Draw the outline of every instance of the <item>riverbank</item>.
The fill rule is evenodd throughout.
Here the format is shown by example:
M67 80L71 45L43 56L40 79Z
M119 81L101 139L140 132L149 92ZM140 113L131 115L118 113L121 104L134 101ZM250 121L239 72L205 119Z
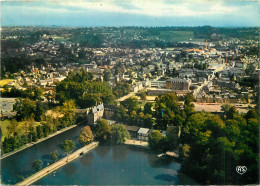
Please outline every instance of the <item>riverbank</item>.
M29 143L23 146L22 146L16 150L5 154L1 156L0 160L4 159L5 158L21 151L34 145L44 141L55 136L71 129L77 126L78 125L82 124L83 123L87 121L83 121L79 123L65 128L54 133L44 138L40 139L36 142Z
M17 183L16 185L22 186L25 185L29 185L33 184L33 183L47 175L56 170L60 168L70 162L80 157L81 155L86 153L94 148L98 146L99 143L97 142L92 142L92 143L81 148L76 151L68 156L69 157L65 157L57 162L43 169L38 172L27 178L21 182Z
M148 143L148 142L136 140L130 139L132 140L127 139L125 143L126 145L139 146L137 147L149 148Z
M134 146L145 148L149 149L149 147L148 142L136 140L130 139L132 140L125 140L127 141L123 144ZM168 152L159 155L158 157L160 157L164 155L166 155L174 158L178 160L179 158L179 153L175 151L176 152L172 151L166 151Z

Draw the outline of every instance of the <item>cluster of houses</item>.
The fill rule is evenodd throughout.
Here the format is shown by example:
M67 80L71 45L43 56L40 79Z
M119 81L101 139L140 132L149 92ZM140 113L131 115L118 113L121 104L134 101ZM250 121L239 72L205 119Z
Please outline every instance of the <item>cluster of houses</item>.
M259 65L259 58L256 56L245 56L241 54L241 50L244 49L245 42L235 39L225 42L219 42L217 45L212 42L200 42L186 41L189 43L195 44L199 47L191 48L184 48L180 47L160 49L162 48L147 48L139 49L108 47L104 45L104 48L92 48L84 47L79 44L68 41L59 42L55 41L55 37L49 37L44 35L41 42L40 42L20 48L15 52L19 55L24 53L34 59L44 58L45 63L40 65L34 64L28 66L29 72L22 72L12 74L15 79L14 85L18 88L21 89L31 86L35 86L43 88L47 91L55 91L55 82L59 82L65 79L68 75L70 71L85 69L94 75L94 79L103 81L106 70L111 72L109 82L112 87L118 83L123 81L130 82L132 92L136 92L142 90L145 86L148 95L158 95L173 92L183 95L189 92L194 92L195 98L201 101L226 102L231 102L236 101L242 97L250 97L255 96L256 90L251 87L238 93L242 87L235 80L248 76L247 68L254 69L250 76L258 78L260 74ZM81 63L70 62L66 56L71 55ZM120 38L119 32L111 30L111 37ZM195 66L195 62L207 66L204 70ZM235 44L237 46L235 50L228 47ZM248 41L253 46L255 45L254 41ZM180 55L181 57L180 61L175 58ZM186 58L181 55L185 53ZM162 81L159 77L165 78ZM140 37L136 35L132 37Z

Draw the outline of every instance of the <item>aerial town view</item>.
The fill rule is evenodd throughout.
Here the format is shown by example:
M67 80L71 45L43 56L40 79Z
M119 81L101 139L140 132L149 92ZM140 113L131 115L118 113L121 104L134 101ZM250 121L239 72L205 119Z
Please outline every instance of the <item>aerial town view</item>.
M260 71L259 44L260 2L252 0L189 0L185 1L177 0L113 0L43 1L39 0L27 1L1 1L1 68L0 91L1 120L0 125L1 137L0 176L2 185L192 185L259 185L259 85Z

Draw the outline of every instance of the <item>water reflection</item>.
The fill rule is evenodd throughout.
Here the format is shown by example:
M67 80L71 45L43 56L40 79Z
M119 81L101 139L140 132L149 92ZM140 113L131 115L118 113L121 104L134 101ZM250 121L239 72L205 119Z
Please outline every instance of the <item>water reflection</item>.
M77 169L76 168L75 164L74 163L70 163L68 164L65 166L64 166L63 170L66 176L71 177L75 174Z
M194 180L187 176L181 173L178 173L178 178L179 182L183 185L197 185L198 183Z
M154 168L162 167L166 167L172 163L173 159L169 157L165 156L159 157L155 154L149 154L151 153L147 154L148 161L151 167L156 167Z
M179 180L178 171L181 165L169 157L157 157L157 153L150 150L139 148L130 147L126 145L106 146L101 145L86 154L63 167L58 170L55 177L48 175L34 184L37 185L84 185L170 185L183 184Z
M2 183L4 183L13 184L13 185L19 181L17 178L20 176L27 177L34 173L32 167L32 161L35 159L41 159L44 163L43 167L44 167L48 164L47 163L52 161L48 158L50 152L57 150L61 153L60 154L59 159L60 157L65 154L59 148L64 141L65 139L73 140L77 139L78 136L82 127L85 127L83 126L78 126L51 138L48 139L40 143L36 144L31 147L25 149L15 154L5 158L1 160L1 179ZM77 141L77 146L79 145Z
M89 152L83 156L79 159L81 164L86 167L88 167L93 161L94 157L93 152L89 151L91 152Z
M158 180L170 182L172 182L176 180L177 179L176 175L174 176L173 176L169 174L160 174L154 177L157 181Z
M102 145L102 148L95 148L95 151L99 157L105 158L109 153L111 149L111 145Z
M112 148L112 159L115 161L122 161L126 159L127 158L127 154L128 150L126 145L113 145Z

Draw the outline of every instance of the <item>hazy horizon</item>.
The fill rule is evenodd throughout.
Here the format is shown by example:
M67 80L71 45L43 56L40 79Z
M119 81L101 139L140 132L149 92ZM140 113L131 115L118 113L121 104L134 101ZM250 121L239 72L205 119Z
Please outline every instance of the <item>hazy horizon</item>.
M218 1L200 0L193 1L189 0L185 1L175 0L159 0L155 1L141 0L128 0L124 1L114 0L92 1L94 0L64 1L57 0L55 1L45 1L41 0L27 1L5 1L1 2L2 16L2 26L46 26L73 27L120 27L124 26L161 27L192 27L201 26L224 27L259 27L259 1L247 0L222 0Z

